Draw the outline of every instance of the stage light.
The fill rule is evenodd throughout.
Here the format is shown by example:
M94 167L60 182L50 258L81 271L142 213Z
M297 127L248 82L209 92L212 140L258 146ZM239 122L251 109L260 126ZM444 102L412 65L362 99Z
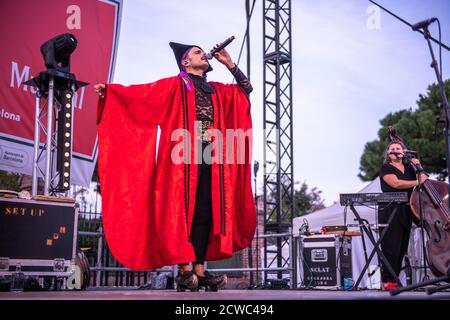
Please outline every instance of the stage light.
M22 83L26 85L33 86L36 90L36 116L35 141L39 141L41 130L46 134L46 145L44 153L39 152L39 143L34 143L34 151L32 181L32 194L37 196L38 169L43 173L44 185L44 195L54 195L59 192L67 192L70 187L70 175L72 148L72 126L74 119L74 93L81 87L88 85L88 83L77 80L75 74L70 72L71 56L77 47L78 41L72 33L63 33L52 38L41 45L40 50L47 70L39 73L39 75ZM56 172L53 165L54 161L50 154L54 154L56 148ZM40 100L46 99L49 105L43 105ZM47 119L47 125L43 122L44 114ZM52 125L52 121L56 121L55 130ZM41 168L40 162L44 162L45 168ZM70 166L64 166L66 160ZM52 112L57 108L56 115ZM48 112L43 112L46 107ZM41 161L45 155L45 161Z
M63 72L70 73L70 57L76 48L78 42L74 35L69 33L65 33L57 36L53 38L42 44L40 49L44 59L45 66L49 69L55 69Z
M70 174L72 147L72 138L71 125L73 108L72 103L73 94L70 90L66 90L61 95L62 98L61 103L61 107L58 113L58 133L57 153L58 157L57 168L59 175L59 190L62 191L68 190L70 183Z

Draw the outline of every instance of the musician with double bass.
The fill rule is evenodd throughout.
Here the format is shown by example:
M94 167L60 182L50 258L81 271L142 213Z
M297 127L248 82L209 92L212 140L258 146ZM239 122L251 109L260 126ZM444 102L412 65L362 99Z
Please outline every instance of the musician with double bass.
M419 176L422 183L429 178L425 173L416 174L416 168L420 166L419 160L415 158L406 161L405 154L406 146L400 141L393 141L388 144L385 153L385 159L381 167L379 173L382 192L408 192L408 200L410 197L414 188L419 185ZM389 226L387 231L381 242L381 249L389 263L398 277L401 271L403 259L407 251L408 247L413 218L413 214L409 205L404 203L398 204L393 204L380 205L379 209L378 218L380 224L386 224L395 207L398 207L395 215ZM399 285L389 272L384 263L382 263L381 274L384 290L391 290L398 287Z

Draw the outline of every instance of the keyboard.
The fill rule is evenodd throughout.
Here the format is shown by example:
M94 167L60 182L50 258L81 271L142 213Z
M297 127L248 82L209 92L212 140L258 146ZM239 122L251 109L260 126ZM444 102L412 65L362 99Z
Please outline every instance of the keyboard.
M408 203L408 196L407 192L385 192L383 193L350 193L340 194L340 202L341 206L354 205L352 206L361 205L375 205L381 203Z

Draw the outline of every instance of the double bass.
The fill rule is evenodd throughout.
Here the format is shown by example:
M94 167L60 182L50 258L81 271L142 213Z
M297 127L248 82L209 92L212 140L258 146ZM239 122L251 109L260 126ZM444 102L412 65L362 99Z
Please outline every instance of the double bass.
M426 231L429 238L426 243L427 255L429 266L434 275L439 276L450 274L450 213L448 201L449 195L448 191L450 187L448 183L427 179L419 186L414 188L410 198L410 207L416 221L423 222L418 226L423 226ZM388 127L389 136L392 142L399 141L406 145L403 141L396 133L394 127ZM420 208L422 201L422 210Z

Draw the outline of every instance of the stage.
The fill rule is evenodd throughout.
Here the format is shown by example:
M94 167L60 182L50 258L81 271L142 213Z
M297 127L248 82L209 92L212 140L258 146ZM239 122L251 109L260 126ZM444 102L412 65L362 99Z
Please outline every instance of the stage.
M376 290L345 291L325 290L224 290L217 292L177 292L174 290L156 290L120 289L113 288L109 289L90 289L83 291L10 292L0 292L0 300L204 300L202 301L225 300L241 301L250 300L450 300L450 292L442 292L431 295L427 295L425 291L405 292L397 296L391 296L389 292Z

